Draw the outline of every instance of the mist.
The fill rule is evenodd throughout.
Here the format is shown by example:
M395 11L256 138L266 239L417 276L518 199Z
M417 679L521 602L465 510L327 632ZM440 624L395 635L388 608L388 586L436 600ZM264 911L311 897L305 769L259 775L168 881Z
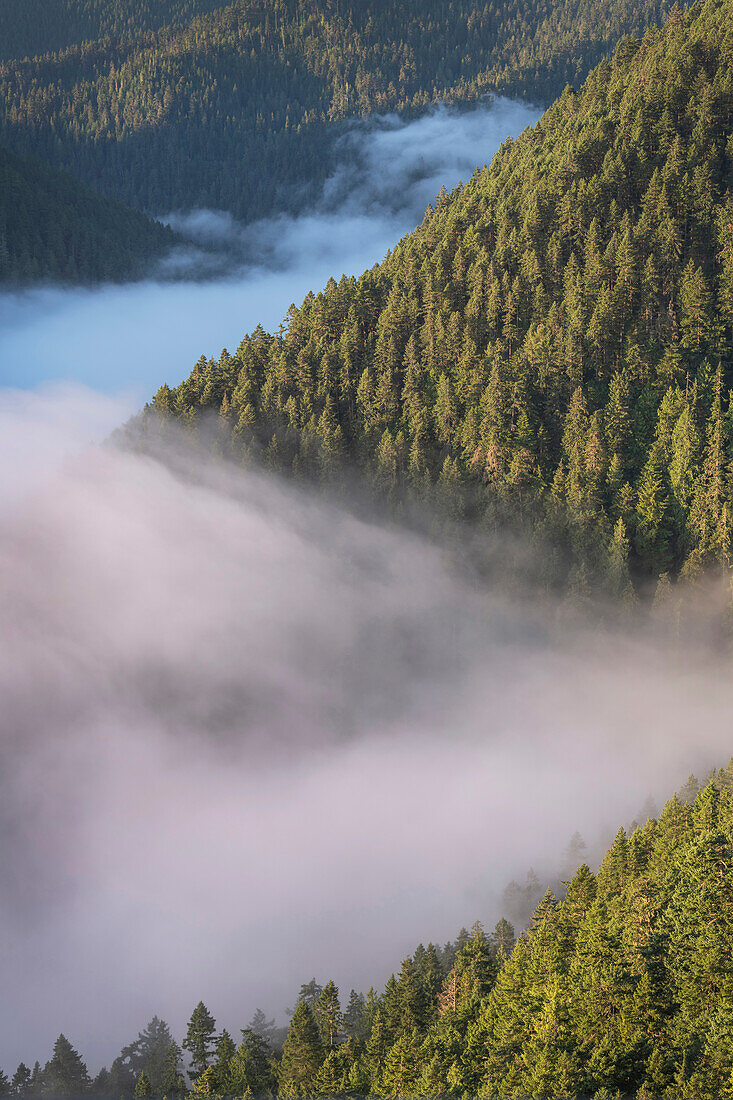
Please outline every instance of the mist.
M444 549L379 518L364 519L270 477L188 457L173 445L163 460L90 443L110 414L109 399L80 389L13 399L14 429L27 440L62 439L26 481L21 470L0 514L0 616L2 716L0 959L6 991L1 1021L3 1068L46 1058L61 1029L95 1068L113 1058L155 1012L168 1020L179 1038L199 998L234 1035L259 1005L282 1021L303 980L334 978L341 989L379 987L418 942L451 940L462 925L498 919L504 884L534 867L540 876L555 876L570 836L578 828L594 851L652 795L660 805L693 769L700 773L730 756L727 716L733 694L726 664L707 647L676 649L640 630L604 631L557 625L542 601L511 602L501 578L482 585Z
M289 307L342 273L358 275L378 261L419 221L442 185L448 188L470 177L476 166L489 161L503 140L535 122L541 113L530 106L499 98L464 113L441 107L416 121L405 122L389 117L358 125L342 139L340 163L315 208L296 217L284 214L247 227L238 226L225 212L159 213L190 240L190 247L175 250L155 279L129 285L84 289L40 288L18 294L0 294L0 385L28 387L50 380L73 381L103 391L134 393L141 403L163 384L178 385L201 354L218 356L223 346L235 350L245 333L260 325L275 330Z
M556 878L569 837L579 829L593 854L653 796L659 805L688 775L725 762L730 754L727 718L733 695L726 659L701 642L684 651L641 627L589 630L539 599L511 600L503 577L481 583L456 554L375 514L367 519L269 476L187 456L175 443L159 458L125 452L103 441L163 382L177 383L200 355L234 347L257 323L276 328L290 304L342 272L357 274L378 260L418 221L441 185L452 187L539 113L501 99L460 115L443 108L410 124L391 118L355 128L343 141L342 161L313 211L243 227L216 210L165 215L190 240L155 277L141 284L69 291L51 287L0 297L0 613L2 716L0 720L0 963L7 993L0 1011L0 1067L45 1060L62 1030L96 1071L158 1013L181 1039L188 1016L200 998L235 1036L258 1005L282 1022L303 981L333 977L341 989L379 987L418 942L452 940L461 926L500 917L504 885L533 867L544 881ZM216 276L223 254L230 257L228 277Z

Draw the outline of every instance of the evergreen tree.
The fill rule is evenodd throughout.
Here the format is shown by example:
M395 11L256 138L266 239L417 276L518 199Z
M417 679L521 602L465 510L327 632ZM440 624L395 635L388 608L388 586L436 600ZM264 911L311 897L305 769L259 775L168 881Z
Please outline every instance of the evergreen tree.
M152 1090L150 1081L145 1072L142 1070L135 1086L135 1093L134 1093L136 1100L144 1100L152 1095Z
M275 1061L265 1038L251 1028L242 1029L242 1041L229 1060L228 1070L221 1087L225 1095L240 1096L250 1094L257 1097L274 1095L277 1088L277 1077Z
M190 1075L194 1081L206 1070L210 1063L216 1027L216 1021L201 1000L194 1010L189 1021L185 1040L182 1047L190 1053Z
M361 1040L365 1039L368 1022L366 1010L366 1000L363 994L358 993L352 988L347 1007L343 1015L343 1027L348 1037Z
M262 1010L258 1008L255 1012L253 1017L249 1025L249 1029L256 1035L263 1039L266 1044L272 1049L275 1032L275 1024L274 1020L268 1020Z
M113 1063L111 1069L111 1086L114 1096L132 1095L140 1074L144 1071L150 1083L153 1095L173 1095L173 1082L176 1076L179 1053L168 1025L155 1015L145 1028L132 1043L123 1048L119 1057Z
M342 1031L343 1021L339 1000L338 990L333 981L329 980L323 988L313 1008L315 1019L317 1023L325 1052L329 1052L337 1045Z
M13 1076L10 1088L11 1094L21 1097L25 1097L30 1096L32 1075L30 1070L22 1061L18 1066Z
M60 1034L54 1045L52 1057L43 1070L44 1091L61 1096L81 1096L89 1090L91 1083L85 1063L63 1034Z
M284 1047L278 1073L279 1085L279 1094L290 1100L313 1095L312 1086L315 1076L324 1060L324 1050L321 1036L308 1000L300 999L293 1014Z
M223 1091L228 1072L231 1059L235 1053L236 1047L229 1033L224 1029L217 1040L214 1052L214 1060L212 1065L213 1077L217 1091Z

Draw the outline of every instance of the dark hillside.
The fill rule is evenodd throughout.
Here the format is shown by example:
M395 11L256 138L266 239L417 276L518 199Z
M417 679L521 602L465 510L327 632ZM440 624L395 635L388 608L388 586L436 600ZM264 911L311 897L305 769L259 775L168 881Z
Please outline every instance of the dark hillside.
M109 37L135 37L166 25L188 23L195 15L208 12L222 6L221 0L3 0L0 10L0 59L23 58L62 50L74 44Z
M111 200L104 198L66 174L54 172L37 162L18 157L0 147L0 282L22 285L40 279L76 283L128 278L143 274L148 264L174 244L174 235L160 224Z
M35 155L131 206L158 213L200 206L225 209L246 220L311 199L333 164L334 143L345 120L388 111L419 112L438 99L464 105L491 91L549 104L568 82L579 82L625 32L639 32L665 15L667 0L564 0L552 5L534 0L408 0L269 0L265 5L241 0L183 25L142 33L136 38L75 45L35 61L6 60L0 67L0 140L20 154ZM128 2L98 8L115 13L120 26L152 27L145 5ZM173 17L196 5L163 4ZM118 25L100 17L99 28Z

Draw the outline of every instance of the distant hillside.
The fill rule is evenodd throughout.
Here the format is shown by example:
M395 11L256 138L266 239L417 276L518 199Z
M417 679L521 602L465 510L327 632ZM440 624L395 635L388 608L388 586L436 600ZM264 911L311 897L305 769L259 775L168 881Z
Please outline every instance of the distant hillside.
M37 162L20 158L0 147L0 282L21 284L40 279L74 282L92 282L140 275L151 260L173 244L175 237L168 229L138 213L99 195L65 174L52 171Z
M489 166L439 204L382 264L358 278L334 282L289 313L284 335L252 334L234 355L197 364L187 382L156 395L156 408L191 422L213 408L233 430L233 453L246 455L261 446L274 467L314 477L330 476L346 458L368 473L377 489L393 497L408 486L460 513L500 527L509 521L542 538L547 583L568 583L580 592L599 582L616 594L631 593L630 582L681 571L689 577L708 564L730 565L733 504L733 135L733 17L730 0L702 0L685 15L675 10L663 29L621 42L612 60L600 63L579 93L568 89L532 130L505 144Z
M668 0L561 0L551 5L530 0L273 0L263 3L238 0L230 6L192 20L188 25L163 28L137 38L76 45L38 61L6 61L0 68L0 140L19 154L33 154L138 209L160 212L197 206L225 208L241 218L255 218L285 205L309 200L332 167L334 142L343 120L389 111L420 112L437 99L466 104L491 91L549 104L568 82L578 82L624 33L642 30L665 15ZM100 28L154 25L152 11L178 18L195 5L169 0L166 4L65 1L54 8L61 28L64 8L94 16ZM24 22L28 6L6 0L7 11Z
M224 6L220 0L4 0L0 6L0 59L21 58L62 50L71 45L107 37L135 37L169 24L188 22L196 15Z

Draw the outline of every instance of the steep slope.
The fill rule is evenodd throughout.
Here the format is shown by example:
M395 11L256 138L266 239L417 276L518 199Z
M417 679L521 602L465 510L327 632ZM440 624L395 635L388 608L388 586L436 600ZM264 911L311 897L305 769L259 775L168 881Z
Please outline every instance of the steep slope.
M387 981L383 992L352 993L344 1010L335 982L302 984L281 1051L273 1023L258 1009L238 1048L225 1030L207 1061L191 1035L215 1036L216 1021L202 1001L193 1010L186 1045L205 1067L192 1094L186 1091L181 1053L167 1025L157 1016L92 1083L80 1056L61 1035L45 1068L19 1066L11 1082L0 1072L3 1095L39 1096L84 1095L102 1098L279 1096L285 1098L381 1097L552 1098L715 1100L730 1096L733 1073L733 761L701 788L694 776L655 818L619 831L595 873L583 863L562 886L560 901L548 890L517 940L513 926L503 917L489 936L477 922L470 933L462 928L454 943L419 945Z
M65 174L52 171L37 162L17 157L0 146L0 282L22 284L39 279L74 282L91 282L142 275L147 263L174 243L174 235L160 224L111 200L104 198Z
M512 927L502 920L490 938L476 924L471 935L462 932L447 976L438 947L419 948L389 980L381 997L357 1005L344 1043L328 1024L334 1018L343 1026L336 988L329 982L310 1006L317 1030L308 1045L306 998L293 1016L280 1067L280 1095L339 1095L588 1098L607 1100L613 1096L718 1098L729 1095L733 1060L729 1019L733 1004L733 826L732 769L722 770L690 803L674 796L659 817L628 834L621 828L595 875L585 864L576 871L560 903L548 892L534 913L529 930L514 945Z
M18 153L36 155L135 207L160 213L195 206L226 208L242 218L253 218L284 204L307 200L332 166L333 143L344 119L392 110L420 111L437 98L465 104L492 90L549 103L568 81L580 80L625 32L643 29L667 11L667 0L563 0L551 6L527 0L358 0L273 0L262 6L239 0L230 6L193 20L189 25L164 28L136 40L90 43L33 61L6 61L0 68L0 139ZM173 15L182 4L164 5Z
M0 59L23 58L62 50L74 44L107 37L136 37L166 25L187 23L195 16L224 6L220 0L5 0L0 7Z
M155 404L191 420L199 412L217 407L243 448L258 440L278 467L321 474L347 455L392 494L405 483L450 502L450 508L497 523L519 521L569 553L547 557L548 580L565 580L562 561L571 560L571 582L580 589L597 580L622 593L633 578L683 570L688 575L713 562L729 565L732 468L733 199L732 195L733 23L730 0L702 0L685 15L676 10L662 29L622 41L611 62L601 62L579 93L568 89L533 129L504 145L491 163L429 213L382 264L358 279L336 281L289 313L285 334L247 336L236 356L198 365L177 391L161 390Z

